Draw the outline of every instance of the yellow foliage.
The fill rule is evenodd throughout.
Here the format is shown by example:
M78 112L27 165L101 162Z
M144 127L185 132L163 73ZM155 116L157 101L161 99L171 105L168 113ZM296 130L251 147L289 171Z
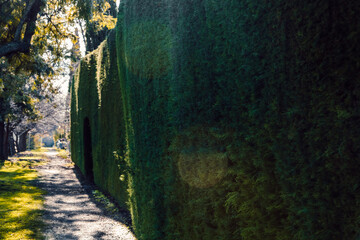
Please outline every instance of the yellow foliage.
M113 29L115 27L117 19L111 16L107 15L106 15L103 13L94 12L93 19L92 17L91 22L95 22L97 23L99 28L102 28L107 27L109 29Z

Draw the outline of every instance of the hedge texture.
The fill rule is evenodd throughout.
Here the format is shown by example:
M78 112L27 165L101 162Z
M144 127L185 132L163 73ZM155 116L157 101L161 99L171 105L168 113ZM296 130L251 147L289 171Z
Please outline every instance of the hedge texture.
M127 192L127 175L122 168L118 168L122 161L117 157L123 155L123 149L125 149L125 130L121 100L121 94L120 83L118 79L117 61L115 43L115 33L111 33L108 40L104 41L97 50L88 55L82 60L74 79L72 86L71 132L72 146L72 159L80 168L85 175L89 175L85 167L84 138L84 122L85 118L89 119L90 125L91 145L93 165L92 169L94 177L94 181L101 189L114 197L118 202L121 207L127 208L128 193Z
M360 235L360 47L360 1L326 0L299 1L229 0L220 2L212 0L122 0L116 29L101 46L82 61L72 86L72 140L73 160L85 173L84 156L83 122L86 117L90 118L94 174L94 181L113 196L131 211L135 233L139 239L190 240L194 239L219 240L317 240L358 239Z

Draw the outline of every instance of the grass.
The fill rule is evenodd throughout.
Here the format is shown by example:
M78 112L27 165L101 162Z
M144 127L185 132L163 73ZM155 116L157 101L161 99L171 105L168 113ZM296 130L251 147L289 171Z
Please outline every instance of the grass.
M119 212L119 210L115 205L115 204L110 201L103 193L98 190L93 190L92 193L96 201L103 204L106 210L110 212L111 213L115 213Z
M47 152L49 148L41 147L39 148L37 148L33 150L31 150L31 153L42 153Z
M67 159L69 156L69 154L67 150L61 149L57 149L58 153L57 156L62 157L60 158Z
M43 226L41 218L43 203L43 196L44 192L38 188L32 185L32 181L37 178L37 172L32 169L35 165L39 164L39 161L32 161L39 159L32 157L21 157L19 158L11 158L10 161L5 161L3 166L0 169L0 239L7 239L11 240L20 239L24 240L29 239L44 239L41 233Z

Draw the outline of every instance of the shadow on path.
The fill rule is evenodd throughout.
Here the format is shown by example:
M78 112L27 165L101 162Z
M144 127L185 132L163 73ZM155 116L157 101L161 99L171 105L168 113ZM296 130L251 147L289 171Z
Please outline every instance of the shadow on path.
M102 204L97 202L92 195L92 191L96 189L94 185L85 180L79 169L73 166L70 160L64 159L56 156L57 153L55 149L46 153L49 159L45 165L37 167L39 174L39 178L36 184L47 192L45 199L44 213L43 218L47 226L44 234L46 239L82 239L86 240L95 239L121 239L125 240L132 239L136 239L132 233L126 225L130 223L130 217L128 212L124 210L116 213L111 213L107 212Z

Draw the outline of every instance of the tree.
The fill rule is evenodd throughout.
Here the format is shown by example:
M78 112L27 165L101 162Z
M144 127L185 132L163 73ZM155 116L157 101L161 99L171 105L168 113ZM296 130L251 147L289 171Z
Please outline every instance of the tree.
M0 161L6 159L9 151L9 140L14 130L16 143L22 142L25 133L39 124L34 124L41 119L48 119L48 111L38 110L45 107L41 104L45 101L51 102L56 91L52 86L52 80L64 70L61 64L65 58L74 58L74 53L67 49L65 40L70 38L74 44L78 40L73 29L74 24L80 24L82 33L85 37L88 52L94 49L104 40L109 29L115 27L116 17L116 6L115 1L98 0L94 1L80 0L2 0L0 4L0 29L4 30L0 34ZM24 146L16 146L21 150Z
M56 73L53 69L60 60L63 55L63 47L61 44L61 40L72 36L63 25L65 25L56 16L65 11L65 1L61 1L62 5L57 4L57 1L37 1L29 0L25 1L17 0L12 1L8 0L0 3L0 28L6 30L0 34L0 160L7 159L9 148L9 138L12 134L11 133L25 118L29 123L38 120L40 116L36 108L36 103L44 99L50 100L52 94L56 93L51 83L51 79Z
M35 64L29 60L25 62L26 56L23 56L22 61L15 61L19 59L13 58L11 63L6 59L2 59L0 66L0 78L3 79L3 88L0 97L1 100L0 105L0 155L1 159L6 159L8 155L9 138L14 129L23 122L33 122L40 119L40 114L36 107L37 103L42 100L51 101L51 93L55 93L56 91L51 85L46 75L51 75L45 64L44 66L39 66L39 61ZM28 68L32 68L31 73ZM40 68L36 71L34 70Z
M7 56L12 54L21 52L24 53L28 53L30 50L32 36L35 34L37 16L44 6L47 1L41 0L29 0L25 1L25 7L23 1L18 1L4 0L0 5L0 26L2 29L6 29L8 34L2 34L2 38L0 40L0 57Z
M104 41L110 29L114 28L116 23L117 15L116 0L97 0L93 1L83 0L77 0L73 2L75 3L73 14L71 18L76 19L81 27L81 31L85 42L87 52L90 52L94 50L99 46L102 41Z

